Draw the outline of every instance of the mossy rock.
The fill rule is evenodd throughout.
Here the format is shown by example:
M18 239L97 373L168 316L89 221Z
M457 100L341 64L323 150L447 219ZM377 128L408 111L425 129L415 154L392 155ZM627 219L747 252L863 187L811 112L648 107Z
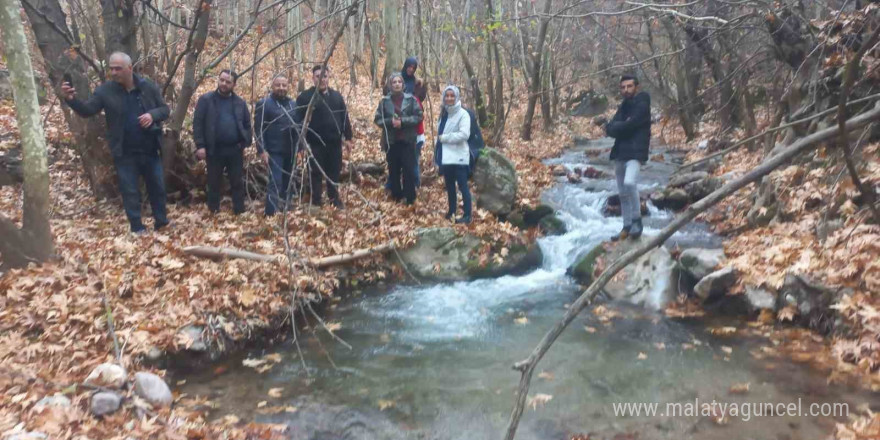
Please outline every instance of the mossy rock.
M534 208L523 208L523 219L526 226L530 228L533 227L538 226L539 222L544 218L555 213L555 210L551 207L542 203Z
M567 231L567 227L565 223L555 215L548 215L541 219L539 223L539 227L546 236L559 235L565 234Z
M474 259L468 261L466 268L467 273L471 279L486 278L495 278L507 275L519 275L524 274L540 266L543 262L543 254L539 246L535 242L529 246L519 245L515 245L510 248L508 254L500 264L495 262L495 258L489 258L485 265L481 265L478 260Z
M507 222L521 230L524 230L530 228L527 224L524 219L524 214L519 211L514 211L508 215L505 219Z
M567 270L567 274L575 279L580 285L590 285L593 281L593 274L598 258L606 253L606 251L603 244L599 244L589 252L580 258Z

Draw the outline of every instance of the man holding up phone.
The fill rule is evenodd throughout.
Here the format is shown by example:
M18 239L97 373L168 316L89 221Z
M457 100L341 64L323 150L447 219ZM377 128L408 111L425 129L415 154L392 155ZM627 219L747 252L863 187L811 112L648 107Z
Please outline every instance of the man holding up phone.
M154 226L157 231L169 224L166 214L166 198L163 169L160 153L161 122L168 118L170 112L158 88L152 81L133 74L131 58L126 53L116 52L109 57L110 81L99 86L85 103L75 98L75 90L66 79L61 88L64 100L81 117L90 117L104 110L107 126L107 138L116 169L125 212L129 220L131 232L137 234L142 233L145 229L141 219L141 197L139 181L142 177L146 185L154 219Z

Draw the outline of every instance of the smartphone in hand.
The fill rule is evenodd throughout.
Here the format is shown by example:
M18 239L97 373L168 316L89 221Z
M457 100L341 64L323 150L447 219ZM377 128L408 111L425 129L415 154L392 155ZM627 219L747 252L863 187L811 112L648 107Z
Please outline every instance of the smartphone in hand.
M63 83L66 83L72 86L72 77L69 73L65 73L63 76Z

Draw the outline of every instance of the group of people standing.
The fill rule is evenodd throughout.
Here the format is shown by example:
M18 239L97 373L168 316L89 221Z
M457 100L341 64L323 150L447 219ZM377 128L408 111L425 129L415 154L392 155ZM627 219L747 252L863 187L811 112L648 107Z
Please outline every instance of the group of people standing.
M257 152L269 170L265 214L270 216L285 208L295 186L292 181L298 150L307 150L312 205L321 205L325 180L329 202L338 209L345 209L337 187L341 170L343 148L351 149L353 132L345 100L339 92L329 87L329 68L317 64L312 70L314 86L304 91L294 100L288 96L288 79L281 74L273 78L269 95L257 102L252 116L245 101L234 92L238 76L230 70L220 71L216 90L199 96L193 117L193 134L197 158L207 162L207 206L211 212L219 212L223 175L229 176L234 214L245 212L244 151L256 139ZM111 81L101 84L85 102L76 98L76 91L68 81L61 85L63 98L72 110L84 118L104 111L107 124L107 136L116 169L124 207L132 233L142 232L140 179L145 182L157 230L167 227L166 197L161 156L161 124L171 113L155 83L133 73L131 57L118 51L108 58ZM386 155L389 173L387 187L393 199L413 205L420 182L419 156L425 142L423 105L428 91L414 76L419 62L414 58L408 58L401 72L389 75L386 96L381 99L374 118L382 133L380 144ZM447 218L453 218L457 205L457 187L464 201L463 215L455 222L471 223L472 203L467 181L475 150L483 146L473 114L461 106L460 91L456 86L447 86L443 93L443 103L437 127L435 158L446 181L449 203Z
M281 75L273 78L269 95L257 102L252 120L246 102L234 92L238 76L230 70L220 71L216 90L199 97L193 117L193 134L197 158L207 162L207 204L210 211L219 212L223 174L227 174L230 184L234 213L245 212L244 160L243 150L252 144L255 132L257 152L269 169L265 214L269 217L286 206L297 153L301 147L308 150L312 205L322 205L323 182L327 180L327 193L330 203L340 209L344 208L336 186L341 168L343 146L350 148L353 136L346 104L340 93L328 87L328 69L319 65L312 69L314 86L301 93L295 101L287 97L288 79ZM155 221L155 229L160 230L169 224L166 212L166 196L160 146L161 123L169 117L170 111L155 83L133 73L131 57L124 53L112 53L108 61L111 80L98 87L87 101L77 99L75 90L68 81L60 86L64 99L71 109L82 117L90 117L104 110L107 126L107 136L116 169L124 207L132 232L139 233L145 230L141 215L140 179L144 180ZM304 124L308 112L309 124Z
M386 94L380 101L373 120L382 129L380 144L385 152L389 169L389 177L386 187L394 200L403 201L409 205L414 203L416 196L416 188L420 186L419 158L425 142L424 129L424 103L427 93L426 87L414 76L418 65L416 58L408 58L401 72L390 74L385 88ZM471 168L478 152L484 143L474 114L462 107L460 90L455 85L449 85L443 90L441 111L437 124L434 160L444 178L448 201L447 219L453 219L457 209L457 193L462 192L463 214L454 221L466 224L472 222L472 199L468 184Z

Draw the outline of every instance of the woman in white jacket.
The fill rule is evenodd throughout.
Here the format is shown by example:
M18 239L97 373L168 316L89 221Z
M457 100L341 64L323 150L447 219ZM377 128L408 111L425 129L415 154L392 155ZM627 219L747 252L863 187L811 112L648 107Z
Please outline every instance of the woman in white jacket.
M457 202L456 183L462 195L464 206L463 216L459 218L454 222L467 224L471 222L472 216L472 205L471 194L468 187L469 147L467 141L470 136L470 118L466 110L462 109L460 99L460 91L456 86L450 85L445 88L443 94L443 109L438 125L437 151L441 151L441 171L444 177L448 199L448 210L445 218L450 219L456 214Z

